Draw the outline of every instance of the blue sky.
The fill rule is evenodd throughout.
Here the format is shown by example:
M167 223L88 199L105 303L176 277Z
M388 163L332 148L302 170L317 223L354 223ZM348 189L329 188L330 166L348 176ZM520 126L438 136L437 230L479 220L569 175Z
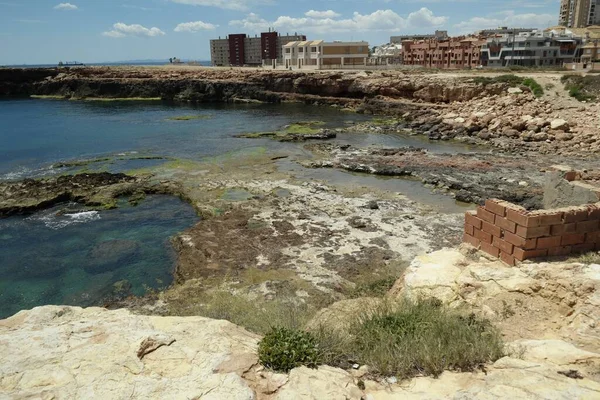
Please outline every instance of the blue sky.
M340 40L367 40L372 45L387 43L391 35L431 32L436 29L447 29L452 34L468 33L480 29L504 25L524 27L545 27L556 24L560 0L295 0L71 0L0 0L0 65L50 63L75 60L88 63L140 59L166 59L174 56L186 59L205 60L210 58L208 39L233 33L258 33L272 27L283 33L304 33L311 39Z

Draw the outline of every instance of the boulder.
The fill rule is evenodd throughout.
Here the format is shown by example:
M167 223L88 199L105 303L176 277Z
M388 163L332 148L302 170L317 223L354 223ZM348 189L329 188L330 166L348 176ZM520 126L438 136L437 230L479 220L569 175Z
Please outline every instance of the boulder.
M524 91L517 87L510 87L512 88L508 88L507 92L510 94L522 94L523 92Z
M256 350L259 337L226 321L220 321L199 317L159 317L135 315L126 310L109 311L98 308L81 309L77 307L45 306L21 312L10 318L0 321L0 398L113 399L133 398L140 399L188 399L192 398L252 400L255 393L240 376L257 362Z
M290 371L288 383L279 390L273 399L278 400L319 400L323 399L340 400L359 400L363 398L363 393L355 383L351 374L344 370L327 366L322 366L317 369L312 369L305 367L301 367Z
M550 122L550 125L551 129L555 130L568 131L569 129L569 125L567 121L563 119L555 119Z

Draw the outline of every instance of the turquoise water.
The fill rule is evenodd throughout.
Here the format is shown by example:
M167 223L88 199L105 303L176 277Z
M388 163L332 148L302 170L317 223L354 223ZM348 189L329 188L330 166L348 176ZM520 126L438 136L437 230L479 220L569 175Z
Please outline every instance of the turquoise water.
M170 241L171 237L196 223L198 219L192 207L171 196L149 196L139 206L131 207L124 200L120 209L98 212L87 212L77 205L67 204L40 212L28 217L13 217L0 220L0 319L22 310L45 304L63 304L87 306L100 304L105 299L116 296L143 295L148 288L158 289L171 284L175 257ZM118 290L114 285L119 281L124 290Z

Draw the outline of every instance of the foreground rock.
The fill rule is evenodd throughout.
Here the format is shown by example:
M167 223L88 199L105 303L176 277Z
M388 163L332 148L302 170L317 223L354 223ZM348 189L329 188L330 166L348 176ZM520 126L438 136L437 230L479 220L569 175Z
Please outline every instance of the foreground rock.
M165 399L253 399L255 394L242 379L241 374L257 362L256 349L258 337L228 322L201 318L149 317L135 316L125 310L111 311L95 308L88 309L48 306L21 313L0 322L0 398L87 399L95 398L110 399Z
M582 367L599 366L600 355L580 350L562 341L522 341L515 343L522 354L521 359L506 357L499 360L484 372L461 374L447 371L439 379L417 378L407 383L390 385L367 379L363 374L325 366L318 369L298 368L287 374L277 374L258 367L256 353L259 337L228 322L196 317L159 317L134 315L125 310L109 311L97 308L84 309L72 307L46 306L23 312L0 322L0 398L22 398L61 399L66 398L139 399L280 399L434 399L516 399L592 399L600 397L600 383L591 380Z
M574 262L543 262L539 263L525 262L516 267L509 267L499 261L491 261L476 254L469 256L466 246L462 253L457 250L443 250L417 257L406 271L404 277L397 281L390 294L393 297L435 297L454 307L467 306L471 309L477 310L495 322L509 340L526 339L540 339L566 340L588 350L598 352L600 348L600 335L598 325L600 318L600 265Z

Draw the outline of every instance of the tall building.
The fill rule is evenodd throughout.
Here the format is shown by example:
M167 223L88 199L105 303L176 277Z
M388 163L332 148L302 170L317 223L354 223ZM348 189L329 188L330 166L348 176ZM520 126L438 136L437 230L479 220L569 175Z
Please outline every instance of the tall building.
M293 41L301 41L306 40L306 36L297 34L284 36L274 31L269 31L251 37L245 34L230 34L224 39L218 38L210 41L211 55L211 64L214 66L250 66L267 65L269 66L283 63L282 46Z
M561 0L559 15L559 25L560 25L572 28L580 28L592 25L596 25L600 24L600 0Z

